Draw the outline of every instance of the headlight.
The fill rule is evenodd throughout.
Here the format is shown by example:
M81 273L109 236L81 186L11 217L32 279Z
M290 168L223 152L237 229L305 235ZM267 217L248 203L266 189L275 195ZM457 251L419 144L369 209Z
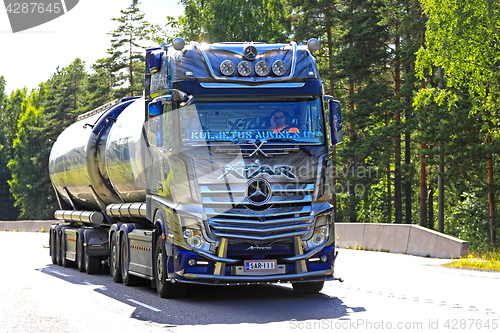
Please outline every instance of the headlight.
M324 243L328 237L329 231L328 227L326 226L322 226L324 227L316 228L312 237L311 240L312 245L317 246L318 246Z
M280 76L284 75L287 69L287 68L286 64L282 61L281 60L277 60L273 63L272 68L272 70L275 75Z
M258 76L267 76L269 73L270 68L268 63L264 61L259 61L255 66L255 70Z
M183 216L181 219L182 227L182 235L184 240L186 244L195 249L210 252L210 248L212 243L206 240L203 234L202 227L202 221L195 218Z
M235 70L235 66L233 62L229 60L224 60L220 65L220 70L223 75L228 76L229 76L233 74Z
M243 61L238 64L238 73L242 76L250 76L252 72L252 67L249 61Z
M325 214L318 217L315 222L315 227L311 237L307 240L303 242L304 249L312 248L323 244L328 240L330 236L331 222L331 214Z
M201 231L189 229L185 229L183 233L183 235L187 243L191 246L196 249L201 249L205 243L202 236Z

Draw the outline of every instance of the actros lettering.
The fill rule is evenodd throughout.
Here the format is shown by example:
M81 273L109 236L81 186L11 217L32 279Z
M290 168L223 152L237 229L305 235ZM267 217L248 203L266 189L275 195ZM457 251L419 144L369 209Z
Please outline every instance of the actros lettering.
M224 173L219 179L220 180L224 179L230 175L238 179L251 179L255 177L260 174L266 174L270 176L284 176L290 179L296 179L296 176L292 172L292 166L275 166L273 167L265 165L260 166L258 165L246 165L243 163L239 163L232 166L222 166Z

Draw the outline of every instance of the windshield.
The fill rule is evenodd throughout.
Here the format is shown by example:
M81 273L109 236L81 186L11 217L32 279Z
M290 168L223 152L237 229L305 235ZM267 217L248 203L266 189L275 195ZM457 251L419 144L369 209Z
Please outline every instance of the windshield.
M323 121L322 100L318 97L310 98L283 98L269 101L269 99L252 101L241 101L199 100L187 107L181 109L181 135L183 143L189 145L194 144L225 141L239 143L254 141L277 141L314 144L323 144L325 136Z

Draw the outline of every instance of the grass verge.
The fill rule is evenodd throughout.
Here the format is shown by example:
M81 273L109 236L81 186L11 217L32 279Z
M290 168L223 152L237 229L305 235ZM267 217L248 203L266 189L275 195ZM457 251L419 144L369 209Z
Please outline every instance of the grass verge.
M466 258L460 258L460 260L455 261L442 265L448 267L463 268L481 270L500 271L500 252L495 253L488 253L484 254L476 253L469 254Z

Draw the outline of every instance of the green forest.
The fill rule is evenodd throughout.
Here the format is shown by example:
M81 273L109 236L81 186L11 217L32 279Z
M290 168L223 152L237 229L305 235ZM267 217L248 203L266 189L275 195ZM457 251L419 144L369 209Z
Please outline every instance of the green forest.
M500 225L496 204L500 197L498 170L499 165L500 27L500 2L489 0L236 0L228 2L221 0L179 0L185 10L182 17L166 17L164 26L146 22L138 0L131 0L119 17L113 19L117 29L109 32L111 40L108 51L87 70L83 61L77 58L68 66L60 67L34 90L20 87L8 95L5 91L6 83L0 72L0 202L3 220L32 219L52 219L57 203L48 172L48 157L55 138L81 114L116 98L141 95L144 88L144 48L171 42L177 35L193 41L216 42L248 41L285 43L291 41L306 43L309 38L318 38L322 48L314 54L327 92L342 103L344 122L344 141L334 152L336 171L335 219L339 222L393 223L418 224L468 241L471 249L481 251L498 250Z

